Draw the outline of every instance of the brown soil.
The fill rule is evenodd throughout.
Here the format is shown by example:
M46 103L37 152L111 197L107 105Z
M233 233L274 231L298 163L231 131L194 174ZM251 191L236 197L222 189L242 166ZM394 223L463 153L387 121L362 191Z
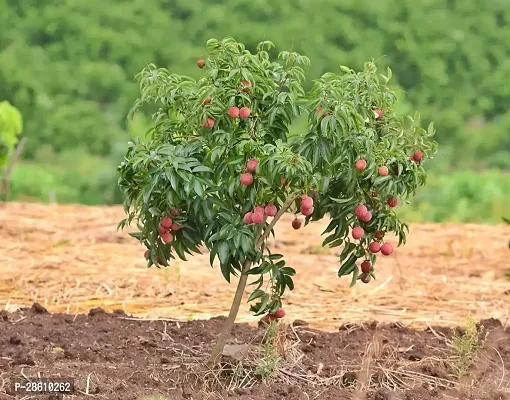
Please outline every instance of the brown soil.
M450 329L438 327L421 331L408 329L399 324L372 323L342 326L335 332L326 333L309 328L302 320L291 326L283 324L279 327L280 336L277 342L283 356L275 382L263 384L254 374L257 357L240 362L229 361L241 372L236 380L224 369L219 386L213 391L215 374L207 371L203 364L225 318L220 317L205 321L177 322L157 320L143 321L127 317L122 311L109 314L97 307L85 315L50 314L39 304L12 313L0 312L0 327L0 398L14 399L9 383L23 374L30 377L73 377L76 383L76 398L115 399L139 399L149 395L161 395L168 399L227 399L252 400L265 399L382 400L469 399L483 400L510 399L510 376L504 368L510 367L510 333L496 320L481 321L484 329L480 336L486 339L468 376L459 383L453 375L452 352L448 344L451 334ZM232 342L261 344L265 329L240 323L234 330ZM89 388L85 395L88 380Z

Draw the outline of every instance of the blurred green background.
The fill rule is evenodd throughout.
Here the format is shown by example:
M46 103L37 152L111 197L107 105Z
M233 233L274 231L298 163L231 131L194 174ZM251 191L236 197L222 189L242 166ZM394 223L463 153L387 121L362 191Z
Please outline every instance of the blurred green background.
M294 50L307 55L313 62L307 73L309 82L329 70L338 71L341 64L360 70L366 60L376 59L381 69L390 66L394 72L393 85L405 96L399 106L401 112L421 112L425 124L435 121L440 152L429 166L428 186L421 189L411 206L402 206L399 211L411 221L501 222L501 217L510 211L510 40L510 8L507 0L378 0L292 0L276 2L272 0L0 0L0 100L7 100L23 113L24 135L29 138L22 159L13 170L11 181L12 200L45 202L54 197L59 203L114 204L122 200L116 184L116 168L122 159L129 138L143 134L151 122L141 114L132 122L126 120L126 114L139 93L133 76L150 62L174 72L199 77L196 59L204 52L206 39L231 36L253 49L260 40L272 40L279 50ZM293 132L304 129L303 121L296 121Z

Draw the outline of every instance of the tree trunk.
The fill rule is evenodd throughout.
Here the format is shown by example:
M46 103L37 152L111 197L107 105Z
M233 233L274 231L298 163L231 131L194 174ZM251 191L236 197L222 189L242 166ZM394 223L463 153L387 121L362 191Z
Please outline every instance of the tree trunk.
M247 282L248 275L247 273L250 269L252 261L247 259L244 263L230 311L227 319L213 349L209 362L212 365L216 364L222 352L227 340L229 337L239 310L241 302Z
M230 311L227 320L224 325L222 330L218 337L210 357L209 364L212 368L219 360L227 339L229 338L236 319L247 282L248 276L248 272L252 265L252 260L245 260L242 269L238 284ZM255 249L263 248L263 246L271 231L277 222L297 197L299 194L294 194L289 196L289 197L275 216L264 232L263 227L267 219L266 215L263 222L260 226L255 238Z

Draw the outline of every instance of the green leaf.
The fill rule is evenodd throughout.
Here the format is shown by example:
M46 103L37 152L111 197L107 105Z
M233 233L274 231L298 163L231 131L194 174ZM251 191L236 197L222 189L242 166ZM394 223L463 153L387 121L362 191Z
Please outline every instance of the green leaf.
M356 266L357 257L356 254L351 254L351 255L341 266L338 272L338 277L344 276L349 274L353 271Z
M351 202L353 199L353 197L348 198L344 199L340 199L329 196L330 199L336 203L341 204L345 204Z
M355 285L357 280L358 280L359 274L359 268L356 267L355 269L354 267L352 279L350 284L350 288L351 288Z
M229 246L227 242L221 242L219 245L218 250L218 254L220 261L222 264L226 264L228 262L229 256Z
M259 289L255 291L249 296L249 297L247 301L250 302L263 296L266 293L263 290Z

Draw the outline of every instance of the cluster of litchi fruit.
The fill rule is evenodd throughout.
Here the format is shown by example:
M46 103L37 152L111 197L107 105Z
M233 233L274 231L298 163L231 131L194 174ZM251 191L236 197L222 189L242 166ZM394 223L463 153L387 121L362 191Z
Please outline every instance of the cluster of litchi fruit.
M167 244L173 242L174 238L172 232L178 231L183 228L180 225L176 224L170 216L166 216L161 219L159 227L159 233L161 238L163 242ZM176 215L177 211L172 209Z
M249 159L246 164L246 169L249 171L244 173L240 175L240 181L241 185L248 186L252 185L254 180L253 177L252 172L253 174L256 170L258 165L258 160L256 159Z
M314 210L314 203L313 198L305 194L301 196L300 209L301 214L306 217L312 214ZM292 227L297 230L298 229L302 226L302 222L296 215L294 219L292 222Z
M284 317L285 316L285 312L283 308L278 308L274 313L266 314L262 319L263 322L268 323L273 322L271 321L276 321Z
M260 205L259 206L255 206L253 210L245 214L243 219L246 224L259 224L263 222L265 216L269 216L274 217L277 212L276 206L272 203L268 203L265 207Z
M377 240L369 244L369 251L375 254L380 251L384 255L390 255L393 251L393 246L389 243L385 243L381 245ZM354 213L358 219L364 222L367 222L371 220L372 216L370 212L365 205L361 204L354 207ZM364 229L360 226L355 226L352 231L352 237L356 240L361 239L365 234ZM380 241L383 237L383 233L379 231L375 233L375 238ZM396 204L396 199L390 198L392 204Z

